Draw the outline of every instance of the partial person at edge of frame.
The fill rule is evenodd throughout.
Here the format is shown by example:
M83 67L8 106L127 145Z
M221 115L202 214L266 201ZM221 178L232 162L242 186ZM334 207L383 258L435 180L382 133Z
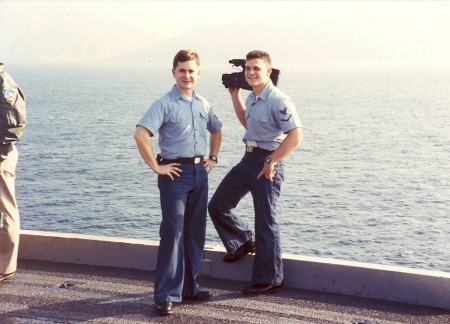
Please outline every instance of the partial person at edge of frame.
M0 283L13 277L17 269L18 250L20 235L20 221L18 208L15 193L15 176L18 159L18 153L15 143L19 141L23 133L26 122L26 106L24 94L21 89L7 72L3 71L4 63L0 63L0 83L2 92L0 96Z

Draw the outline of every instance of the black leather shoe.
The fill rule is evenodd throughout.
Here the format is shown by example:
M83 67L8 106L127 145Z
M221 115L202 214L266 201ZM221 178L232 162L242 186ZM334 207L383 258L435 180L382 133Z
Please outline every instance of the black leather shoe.
M198 295L192 296L182 296L183 300L201 300L199 301L207 300L211 299L211 298L213 294L209 291L204 290L200 290L197 294Z
M246 295L255 295L274 292L278 289L282 287L283 287L284 283L282 282L278 284L254 284L245 288L243 292Z
M9 280L13 278L15 274L15 272L12 273L0 275L0 282L7 280Z
M251 238L234 252L229 252L225 254L223 258L224 262L228 263L235 262L241 259L247 255L249 253L255 253L256 249L255 241L255 237L251 235Z
M165 316L169 315L173 313L172 307L172 303L170 302L165 302L163 303L159 303L155 304L155 310L157 314Z

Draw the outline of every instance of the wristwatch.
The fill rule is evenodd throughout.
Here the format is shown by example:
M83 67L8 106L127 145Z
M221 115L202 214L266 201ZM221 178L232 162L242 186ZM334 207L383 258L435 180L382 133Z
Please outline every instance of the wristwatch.
M274 164L276 163L272 161L270 157L267 157L265 161L265 163L269 164L270 165Z
M218 161L217 156L212 155L208 157L210 158L209 159L214 161L214 162L218 163Z

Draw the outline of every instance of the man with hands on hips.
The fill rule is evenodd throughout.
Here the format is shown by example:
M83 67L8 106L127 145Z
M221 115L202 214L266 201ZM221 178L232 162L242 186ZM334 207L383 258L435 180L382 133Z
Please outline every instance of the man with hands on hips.
M202 257L205 240L208 192L208 175L216 166L222 135L221 130L222 124L217 118L208 102L194 91L194 87L200 75L200 60L198 54L189 50L181 50L175 55L172 72L176 83L168 93L154 102L139 122L134 135L140 154L149 167L158 175L158 184L162 213L162 219L160 227L160 242L158 254L154 295L156 312L161 315L169 315L173 312L172 303L184 300L208 300L212 295L210 291L200 290L196 280ZM151 137L158 131L160 153L156 159L154 155ZM209 158L205 158L207 146L206 134L210 132Z
M229 87L229 90L237 118L246 130L243 140L246 145L245 154L241 161L229 171L216 190L208 206L210 216L227 251L223 258L225 262L236 262L249 253L255 253L252 275L253 284L245 288L244 294L260 294L272 292L283 286L283 269L280 239L280 231L277 219L277 202L280 195L281 185L285 177L285 163L283 159L293 151L303 140L301 124L293 101L273 84L270 78L271 70L271 60L269 54L263 51L251 51L246 55L245 78L253 90L248 97L245 104L241 96L241 89ZM238 203L248 192L252 193L255 213L255 235L235 210Z

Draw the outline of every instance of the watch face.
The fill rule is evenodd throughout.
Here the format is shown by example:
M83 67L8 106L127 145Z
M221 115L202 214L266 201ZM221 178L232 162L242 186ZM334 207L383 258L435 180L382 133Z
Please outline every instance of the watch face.
M266 163L270 164L272 162L270 157L269 156L266 160Z

